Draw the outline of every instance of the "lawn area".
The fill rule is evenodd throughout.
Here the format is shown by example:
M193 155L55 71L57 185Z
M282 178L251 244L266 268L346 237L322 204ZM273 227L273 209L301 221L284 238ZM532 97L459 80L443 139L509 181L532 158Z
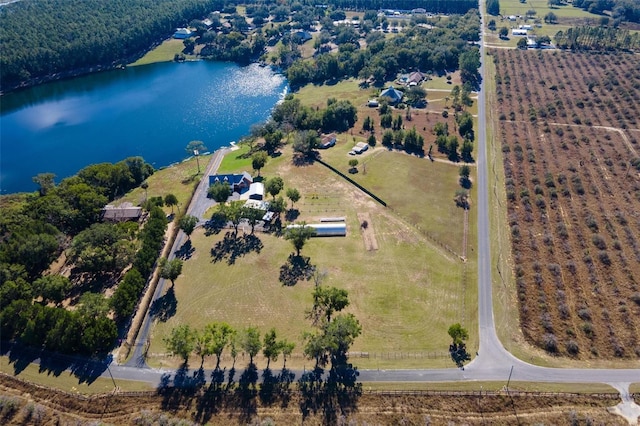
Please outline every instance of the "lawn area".
M484 391L499 392L505 390L505 382L481 381L466 381L463 382L363 382L363 389L368 390L421 390L444 391L460 391L473 392ZM511 381L509 385L509 391L583 393L587 394L598 393L607 393L618 394L617 390L609 385L596 383L557 383L535 382L527 382Z
M21 371L17 374L15 374L14 364L9 362L9 357L5 356L0 356L0 371L4 373L32 383L40 385L62 390L68 392L82 394L93 394L113 392L114 389L113 380L99 377L91 383L83 382L81 383L78 378L67 371L64 371L58 375L53 374L49 372L40 372L37 364L29 364ZM116 379L116 385L123 391L146 391L153 390L152 386L144 382Z
M203 155L199 158L201 174L198 174L198 168L196 159L192 158L162 169L162 173L155 173L146 180L149 186L145 195L145 190L139 187L131 191L123 197L113 202L116 205L126 201L138 205L144 201L145 196L150 197L159 196L163 197L170 193L174 194L177 198L179 203L178 206L181 210L186 204L192 195L194 188L198 183L203 171L210 159L212 155ZM164 209L166 213L171 213L171 208L166 206Z
M553 8L549 7L547 0L529 0L525 3L522 3L518 0L502 0L500 3L500 13L504 16L514 15L519 16L524 16L528 10L536 10L535 18L543 19L547 13L552 12L557 16L560 22L565 18L586 18L598 20L600 16L583 10L583 9L569 5L554 6ZM489 17L489 19L495 19L495 17Z
M327 99L332 98L339 100L349 100L356 106L365 105L369 99L377 95L378 89L372 87L364 90L359 88L360 80L351 78L334 84L330 83L326 83L320 86L309 84L301 88L295 94L296 98L300 100L302 104L310 106L317 106L322 108L326 108Z
M346 218L348 232L346 237L311 239L301 253L309 257L322 276L324 284L347 289L351 303L347 311L353 313L362 324L363 332L352 348L353 353L368 353L368 358L352 357L357 366L374 368L426 366L449 367L454 365L447 352L450 339L446 331L451 323L460 322L472 332L468 347L472 354L477 346L475 303L468 302L478 297L475 284L475 259L464 264L460 259L444 250L416 229L416 223L377 203L321 164L298 167L292 165L290 147L284 147L282 156L268 162L262 173L267 178L278 175L284 178L285 187L297 187L303 196L296 206L300 213L299 219L309 223L327 216L342 216ZM302 358L302 332L312 330L304 313L311 305L312 281L302 281L291 287L283 286L278 280L280 268L293 250L289 242L271 235L257 234L263 245L259 253L253 252L237 257L232 265L226 260L214 262L210 251L225 235L205 236L201 229L193 234L194 255L185 262L183 272L176 282L175 289L177 308L175 315L166 322L157 323L152 333L149 363L155 366L174 366L180 361L162 356L166 351L162 338L175 326L186 323L198 329L211 321L225 320L238 329L254 324L264 333L271 327L297 344L294 355L287 365L293 367L309 367L311 362ZM386 157L393 167L376 166L376 171L370 173L374 182L383 182L385 172L387 182L397 182L396 173L410 173L418 187L427 186L429 181L457 181L457 167L431 164L424 159L421 167L412 162L421 160L400 153L380 152L381 159ZM452 216L449 209L437 205L454 205L448 190L442 190L443 198L417 196L398 208L420 210L418 221L427 222L430 211L433 220L445 229L461 229L461 214ZM366 245L359 227L365 217L375 238L378 250ZM471 227L474 234L468 240L473 244L475 240L475 227ZM415 194L412 187L407 198ZM258 358L258 366L265 362ZM466 272L468 280L462 280Z
M180 54L184 48L183 40L170 38L166 40L158 46L145 54L144 56L133 63L129 64L129 66L136 66L159 62L168 62L173 61L176 54ZM196 56L186 55L186 59L192 59Z

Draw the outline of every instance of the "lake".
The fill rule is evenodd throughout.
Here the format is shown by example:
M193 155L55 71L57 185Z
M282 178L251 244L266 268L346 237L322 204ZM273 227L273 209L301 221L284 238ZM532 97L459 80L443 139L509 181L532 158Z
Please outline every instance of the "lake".
M276 103L286 94L287 84L283 76L256 64L244 67L228 63L198 61L181 63L161 63L99 73L46 84L0 97L0 190L2 194L37 190L31 178L39 173L51 172L56 175L56 182L75 173L91 163L116 162L130 156L141 156L157 169L186 158L185 146L192 140L202 140L211 152L248 134L252 125L266 121Z

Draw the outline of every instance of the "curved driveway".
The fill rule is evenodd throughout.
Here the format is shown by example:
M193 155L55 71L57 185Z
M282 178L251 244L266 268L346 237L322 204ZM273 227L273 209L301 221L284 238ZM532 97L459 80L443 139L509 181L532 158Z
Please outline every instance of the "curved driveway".
M640 415L640 407L631 400L628 391L630 382L640 382L640 368L630 369L574 369L548 368L531 365L516 358L505 350L496 333L493 314L492 293L489 209L488 167L486 151L486 87L483 83L478 99L477 163L478 211L478 275L479 297L478 304L479 326L479 355L463 369L387 370L360 370L360 381L418 382L469 381L477 380L490 381L525 381L571 383L607 383L619 390L623 401L619 406L631 422ZM162 376L174 372L151 369L146 367L141 349L143 345L139 343L130 362L125 366L111 365L111 371L116 378L141 380L156 384L160 382ZM208 175L210 170L217 169L225 152L217 151L210 162L205 177L201 183L188 210L189 214L201 217L211 203L205 196ZM481 32L480 55L481 63L480 74L486 79L484 64L486 58L483 31ZM151 322L148 316L143 323L138 342L146 342ZM182 243L184 235L181 231L173 247L173 253ZM484 29L484 17L485 1L481 0L481 28ZM160 280L154 299L161 295L164 287L164 282Z

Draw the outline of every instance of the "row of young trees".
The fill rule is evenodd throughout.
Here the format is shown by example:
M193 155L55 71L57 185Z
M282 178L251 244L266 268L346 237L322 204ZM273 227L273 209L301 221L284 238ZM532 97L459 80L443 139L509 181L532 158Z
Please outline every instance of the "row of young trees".
M185 25L191 20L223 7L225 2L221 0L114 0L107 2L99 0L87 0L80 2L70 2L58 0L22 1L11 3L0 8L0 38L3 48L3 53L0 58L0 83L5 91L12 88L46 76L99 66L109 67L141 54L154 44L170 35L176 27Z
M213 322L198 330L192 328L187 324L173 328L164 341L168 350L182 359L185 367L191 355L200 356L201 368L208 356L216 356L216 369L220 369L220 364L223 354L228 351L234 365L239 354L246 354L249 358L249 365L254 365L254 359L261 351L267 362L267 370L271 361L276 361L281 354L283 358L283 368L286 368L286 361L296 347L294 343L279 337L274 327L262 336L258 328L251 326L238 330L223 322ZM357 375L352 366L348 364L348 350L362 331L359 321L351 314L339 313L349 305L348 292L342 289L317 285L312 293L313 305L306 315L314 327L314 331L305 333L302 337L305 343L303 351L308 358L315 361L315 369L321 369L330 364L331 371L347 368L351 369L353 376Z
M570 28L565 31L559 31L554 37L557 47L562 49L581 50L603 50L607 51L624 50L636 51L640 50L640 33L632 33L626 29L599 27L583 26L579 27Z
M283 355L283 368L285 368L287 359L295 348L295 344L285 339L279 339L275 328L271 328L261 339L260 332L257 327L250 326L239 330L235 329L225 322L212 322L200 330L191 328L188 324L182 325L172 329L170 335L164 339L165 345L170 352L182 358L184 365L188 363L189 357L193 354L200 357L202 367L207 357L216 356L216 370L220 368L220 363L224 352L228 351L234 365L239 354L245 354L249 356L249 363L253 364L254 359L261 351L267 361L267 370L271 361L277 361L279 356Z

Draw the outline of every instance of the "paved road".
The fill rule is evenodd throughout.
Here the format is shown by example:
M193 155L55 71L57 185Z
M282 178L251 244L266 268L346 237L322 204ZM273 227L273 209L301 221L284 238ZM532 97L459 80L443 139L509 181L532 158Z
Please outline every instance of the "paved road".
M478 214L478 275L479 297L478 304L479 326L479 355L463 369L364 370L360 371L360 380L367 381L418 382L486 380L506 382L510 378L515 381L557 382L570 383L610 383L620 391L622 400L621 410L627 413L629 419L640 417L640 407L631 401L628 392L629 383L640 382L640 365L636 362L633 369L566 369L538 367L521 361L506 351L496 335L492 301L492 266L490 246L488 168L486 138L486 126L487 120L485 108L486 95L484 83L478 97L477 161L478 169L477 183L478 199L476 203ZM151 369L147 367L144 361L142 347L147 338L152 321L147 317L143 323L132 359L125 366L112 365L110 370L115 378L139 380L159 384L163 375L171 375L176 372ZM206 199L205 193L208 181L203 179L187 212L195 216L201 217L212 202ZM217 151L207 167L206 176L219 166L224 151ZM480 73L486 81L484 65L486 59L484 37L480 45L481 61ZM183 244L185 236L180 232L172 249L172 253ZM158 285L154 300L162 294L165 282L161 280ZM485 11L484 0L480 0L480 10ZM482 21L483 29L485 16L483 12Z
M219 167L224 155L231 150L227 148L221 148L215 152L206 167L203 177L200 181L190 204L187 208L186 214L198 217L202 222L204 214L216 202L206 197L208 186L208 176L214 174ZM153 321L149 314L149 309L146 314L133 347L133 353L125 365L129 367L147 368L145 357L145 349L147 345L148 337ZM181 248L186 239L186 235L179 230L169 255L169 259L175 258L175 252ZM165 279L160 278L156 287L150 306L163 295L166 282Z

